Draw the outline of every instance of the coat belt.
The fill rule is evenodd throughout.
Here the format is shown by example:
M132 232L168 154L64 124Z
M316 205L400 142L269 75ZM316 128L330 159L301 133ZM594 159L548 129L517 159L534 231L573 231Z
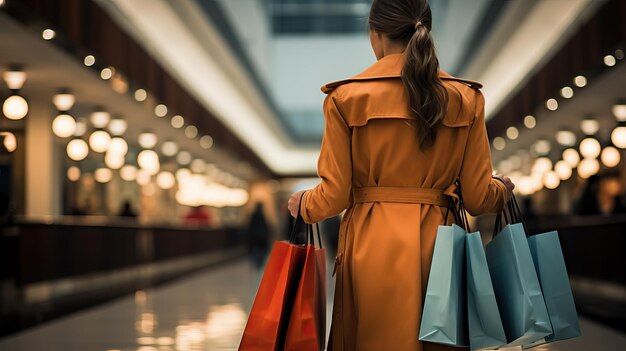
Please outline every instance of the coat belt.
M449 205L450 197L457 198L457 196L454 192L455 186L451 186L444 190L440 189L409 187L365 187L352 189L355 203L381 202L402 203L427 204L445 207Z

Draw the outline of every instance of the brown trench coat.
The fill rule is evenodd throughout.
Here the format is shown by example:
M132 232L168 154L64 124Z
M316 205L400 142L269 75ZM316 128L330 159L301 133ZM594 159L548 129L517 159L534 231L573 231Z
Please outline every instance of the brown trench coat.
M444 72L440 74L449 96L448 112L438 130L434 147L421 151L400 76L404 61L404 54L393 54L384 57L355 77L327 84L321 90L328 94L324 103L325 129L317 168L322 183L303 195L301 213L307 223L317 222L347 209L341 224L336 262L336 281L329 350L393 350L408 351L449 349L434 344L418 342L418 334L423 304L438 225L443 224L447 197L443 193L460 176L466 210L473 215L500 211L510 196L503 183L492 178L489 143L484 118L484 99L479 89L481 84L452 77Z

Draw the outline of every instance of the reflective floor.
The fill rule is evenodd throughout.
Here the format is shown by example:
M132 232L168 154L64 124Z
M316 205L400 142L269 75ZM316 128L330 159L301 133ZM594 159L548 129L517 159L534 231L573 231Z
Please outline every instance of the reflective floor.
M140 291L135 294L47 323L0 340L0 351L22 351L44 350L51 351L113 351L223 350L236 350L261 276L247 261L242 260L209 269L151 290ZM536 351L556 350L567 351L590 350L626 350L626 336L585 319L581 319L584 337L535 348ZM334 286L328 271L328 296L331 297ZM332 307L329 298L328 317ZM329 261L328 267L333 268Z

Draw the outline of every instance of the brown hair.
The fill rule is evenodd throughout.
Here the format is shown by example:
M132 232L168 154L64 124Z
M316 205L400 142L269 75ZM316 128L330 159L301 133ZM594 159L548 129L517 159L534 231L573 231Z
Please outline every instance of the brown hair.
M369 27L377 32L388 36L390 40L399 41L406 44L405 52L406 60L402 72L402 81L409 100L410 112L417 120L420 145L422 149L432 146L436 137L436 128L441 122L446 114L448 99L448 95L439 76L439 63L431 34L432 24L432 15L428 0L373 0L369 16Z

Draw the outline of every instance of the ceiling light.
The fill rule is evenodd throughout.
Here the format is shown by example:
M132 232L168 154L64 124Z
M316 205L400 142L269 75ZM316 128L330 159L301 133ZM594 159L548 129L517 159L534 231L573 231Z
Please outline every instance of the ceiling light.
M606 55L603 60L605 65L609 67L611 67L615 66L616 62L616 58L612 55Z
M86 132L87 128L87 123L86 118L82 117L79 117L76 121L76 126L74 134L74 136L79 137L83 136Z
M549 110L554 111L556 111L558 108L558 102L556 99L552 98L551 98L546 101L546 106Z
M555 163L554 170L561 180L566 180L570 178L572 174L572 168L570 164L566 161L565 160L561 160Z
M73 117L67 114L60 114L53 120L52 127L53 133L57 136L62 138L66 138L74 135L76 128L76 122Z
M191 166L190 167L192 172L197 173L202 173L204 172L206 168L206 164L204 160L202 159L195 159L191 162Z
M536 159L531 168L531 174L537 173L542 175L551 170L552 168L552 161L547 157L540 157Z
M10 153L15 151L17 147L17 140L14 134L10 132L6 131L7 132L0 132L0 137L2 137L2 143L5 149Z
M147 94L146 90L142 89L137 89L134 94L134 97L136 101L141 102L145 101L147 98Z
M72 94L68 92L61 92L53 96L53 100L52 101L57 110L61 112L66 112L68 111L74 106L75 102L75 96Z
M90 135L89 140L89 146L94 152L103 153L108 149L110 145L111 139L110 135L105 131L101 130L97 130Z
M110 121L108 125L108 129L111 134L115 136L119 136L124 134L126 132L128 124L126 120L119 118L115 118L111 120Z
M497 150L503 150L506 146L506 142L504 138L500 137L497 137L493 139L493 147Z
M512 140L514 140L518 138L519 134L519 132L517 128L513 126L509 127L508 126L506 133L508 138Z
M626 126L622 125L620 125L613 130L611 134L611 142L617 147L621 149L625 149L626 147Z
M151 176L149 172L144 169L139 169L136 173L136 175L135 179L138 185L142 186L146 185L150 182Z
M612 168L617 166L620 162L621 157L620 153L618 149L612 146L608 146L603 149L601 153L600 158L603 164L607 167Z
M580 161L580 155L576 149L572 148L568 148L563 151L562 156L563 160L566 162L573 168L577 167Z
M591 138L586 138L582 140L579 147L580 149L580 154L585 158L594 159L600 155L601 150L601 146L598 140Z
M155 151L151 150L142 150L138 155L137 161L140 168L146 171L150 175L154 175L158 173L160 168L160 164L159 160L158 155Z
M84 59L84 65L87 66L91 66L95 64L95 57L92 55L86 55Z
M156 178L156 182L158 187L165 190L170 189L175 185L176 181L175 177L174 176L171 172L163 171L158 174Z
M546 188L551 189L556 189L560 184L561 179L560 178L554 171L549 171L544 174L543 179L543 184Z
M567 147L575 145L576 141L576 135L572 131L566 130L561 130L556 133L556 139L558 144L563 146L567 146Z
M3 104L2 109L3 113L8 119L15 120L19 120L23 118L28 114L29 108L28 103L25 98L17 94L13 94L6 99Z
M168 112L167 106L163 104L158 104L157 106L156 104L154 111L155 115L159 117L163 117L167 115L167 110Z
M110 153L125 156L128 151L128 145L126 141L122 138L120 137L115 137L111 139L109 147L107 153Z
M192 125L190 125L185 128L185 134L188 138L192 139L196 137L198 133L198 128Z
M524 119L524 124L527 128L531 129L535 127L536 125L536 119L535 117L531 115L527 115Z
M622 100L613 105L612 110L612 112L617 121L626 121L626 101Z
M110 150L106 152L105 156L104 161L107 167L111 169L120 169L124 164L125 159L123 154L116 153L109 149Z
M580 163L577 169L579 176L585 179L589 177L598 173L600 166L600 165L597 159L585 158Z
M67 173L67 177L70 181L75 182L79 180L81 175L81 172L79 168L75 166L72 166L68 168Z
M587 84L587 79L585 76L579 75L574 78L574 83L577 87L581 88L586 86Z
M136 179L137 172L137 168L133 165L124 165L120 170L120 176L123 180L128 181L132 181Z
M100 183L108 183L112 178L112 173L111 169L102 167L104 168L99 168L95 170L94 175L95 180Z
M171 122L172 127L177 128L182 128L184 125L184 119L182 116L178 115L172 117Z
M180 151L177 156L176 158L177 162L181 165L187 165L191 162L192 158L192 155L187 151Z
M151 149L156 146L157 142L157 137L154 133L146 131L141 133L138 138L138 141L141 147L145 149Z
M178 145L173 141L164 141L161 147L161 151L165 156L170 157L175 156L178 151Z
M551 145L549 141L544 139L538 139L534 144L533 148L536 154L541 155L546 155L550 152L551 148Z
M111 68L107 67L107 68L102 69L100 75L103 80L107 80L111 78L113 75L113 71Z
M210 149L213 145L213 139L211 136L205 135L200 138L200 146L205 149Z
M105 111L99 110L95 110L97 111L92 112L90 116L90 120L93 126L98 129L102 129L106 127L110 121L111 117L109 113Z
M27 76L25 72L18 69L14 70L10 70L3 73L3 78L9 90L14 90L14 91L22 89L23 86L26 80Z
M569 99L573 97L574 93L573 89L571 87L567 86L561 89L560 93L563 98Z
M80 161L86 158L88 154L89 150L89 146L85 141L81 139L75 138L69 142L66 148L66 151L70 159L76 161Z
M596 134L600 127L598 121L594 119L590 118L584 118L580 123L580 128L586 136L587 135L592 135Z
M54 30L50 29L44 29L42 33L42 38L45 40L49 40L53 39L56 35L56 33Z

